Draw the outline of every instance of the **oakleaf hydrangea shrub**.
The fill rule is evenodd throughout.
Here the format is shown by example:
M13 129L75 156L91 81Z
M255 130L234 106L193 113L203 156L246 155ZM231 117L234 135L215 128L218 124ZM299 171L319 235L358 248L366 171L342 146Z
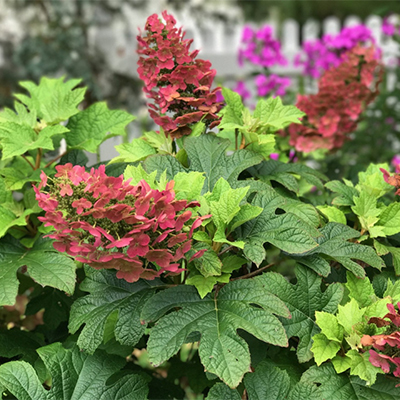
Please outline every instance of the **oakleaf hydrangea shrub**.
M28 93L16 95L15 110L5 109L0 115L0 388L3 399L155 400L159 399L214 400L226 399L313 400L345 398L349 400L397 400L400 396L400 311L400 207L397 195L400 187L398 163L388 160L370 164L351 177L341 176L333 180L306 164L299 151L284 162L276 148L282 130L294 130L289 139L306 149L320 146L336 150L356 127L367 103L379 100L379 54L363 30L343 34L330 48L341 61L321 72L318 94L300 96L298 106L284 103L280 97L260 98L253 110L246 107L239 94L226 88L211 88L216 73L207 60L200 61L171 14L150 15L139 38L139 71L149 103L149 116L158 126L151 132L117 146L119 157L90 166L85 151L99 154L99 145L112 136L126 136L125 127L135 118L123 110L110 110L102 101L85 109L79 80L44 78L37 84L28 81L21 84ZM268 29L260 33L248 30L248 48L242 55L268 66L281 52ZM263 52L256 45L263 40L272 50ZM67 149L60 154L57 149L64 138ZM225 106L217 99L222 91Z

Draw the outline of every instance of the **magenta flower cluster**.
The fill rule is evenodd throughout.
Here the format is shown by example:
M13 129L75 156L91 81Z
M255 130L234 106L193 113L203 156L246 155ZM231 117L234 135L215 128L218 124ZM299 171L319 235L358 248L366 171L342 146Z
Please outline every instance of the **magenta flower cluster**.
M97 269L112 268L118 270L117 277L130 282L136 281L140 278L153 279L163 273L176 274L182 271L180 262L190 250L193 231L201 225L202 220L210 216L195 217L190 209L199 206L199 203L175 199L174 181L170 181L162 191L154 190L143 180L137 185L132 185L121 177L106 176L104 165L87 172L83 166L68 164L56 166L57 172L53 178L49 178L42 171L40 184L34 188L39 205L46 213L44 217L38 217L47 226L52 226L55 232L47 236L55 239L54 246L58 251L67 253L76 259ZM202 256L201 251L194 254L191 259Z
M341 30L340 34L334 35L326 34L320 39L305 42L302 49L302 52L295 57L295 66L303 66L303 74L315 78L319 78L323 72L333 67L339 66L343 61L342 55L355 47L359 44L371 44L375 43L372 33L365 25L358 25L351 27L347 27Z

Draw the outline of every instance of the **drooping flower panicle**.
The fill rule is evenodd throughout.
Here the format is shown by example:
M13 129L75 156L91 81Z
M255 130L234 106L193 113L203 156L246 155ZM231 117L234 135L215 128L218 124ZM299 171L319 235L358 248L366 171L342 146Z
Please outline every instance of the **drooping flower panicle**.
M398 311L396 311L393 304L389 303L387 307L389 311L383 318L374 317L370 319L368 323L372 323L379 327L386 327L386 333L372 336L368 335L364 335L361 339L361 346L368 349L370 355L369 360L371 364L379 368L381 368L384 373L390 373L391 369L391 364L394 366L393 371L393 375L400 378L400 315ZM397 304L398 310L400 307L400 303Z
M47 226L52 226L56 232L47 235L55 240L54 247L97 269L113 268L118 270L117 277L132 283L140 278L153 279L165 271L171 274L181 273L180 262L191 248L191 239L194 229L198 228L206 217L194 217L191 209L200 203L175 199L174 182L170 180L163 191L151 189L144 179L137 185L132 185L121 177L106 176L104 165L87 172L83 166L68 164L56 166L57 172L52 180L42 172L40 185L34 188L39 205L46 213L44 217L38 217ZM201 253L196 253L192 258L201 256Z
M293 124L289 126L290 144L299 151L308 152L322 148L330 150L340 148L349 137L349 134L355 131L361 114L369 103L373 101L378 94L378 85L381 79L382 73L380 61L376 57L376 50L374 46L364 47L360 45L343 54L340 65L332 67L323 74L319 82L317 94L307 95L299 95L295 106L307 114L303 119L303 124Z
M149 112L155 123L162 127L166 135L176 138L191 134L191 125L201 120L211 128L219 123L218 112L223 104L217 101L217 94L222 88L211 89L216 72L211 66L210 62L196 58L199 52L198 50L190 52L190 46L194 40L184 38L185 33L176 27L176 20L165 11L162 13L165 23L160 20L156 13L148 18L145 27L145 33L137 37L139 44L138 52L140 56L138 63L138 72L145 85L143 90L148 98L152 99L153 103L149 104Z

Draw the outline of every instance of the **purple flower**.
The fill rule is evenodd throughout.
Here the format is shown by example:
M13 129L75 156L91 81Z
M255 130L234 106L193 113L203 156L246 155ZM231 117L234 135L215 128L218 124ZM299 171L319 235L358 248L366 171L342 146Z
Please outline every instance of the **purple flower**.
M272 74L268 76L261 74L255 77L255 82L257 86L257 92L259 97L264 97L268 95L279 96L285 96L287 87L290 86L291 82L290 78L286 77L282 77L275 74Z
M251 96L250 92L248 90L245 85L244 81L238 81L234 89L233 90L239 94L242 97L243 101L244 101L250 98Z
M242 47L239 51L239 64L242 66L245 60L255 65L267 68L277 64L280 65L286 65L287 61L281 52L281 45L279 41L273 38L273 32L271 26L265 25L258 30L254 30L249 26L244 27L242 35Z
M303 66L303 73L314 78L319 78L323 72L330 68L339 66L343 60L342 55L347 51L353 48L360 43L364 43L375 42L371 32L365 25L358 25L351 27L346 27L337 35L332 35L326 34L320 39L305 42L301 53L295 56L295 66Z
M383 19L382 30L383 33L388 36L392 36L397 33L399 33L400 29L399 28L396 33L396 27L396 26L390 22L389 21L389 16L388 16Z

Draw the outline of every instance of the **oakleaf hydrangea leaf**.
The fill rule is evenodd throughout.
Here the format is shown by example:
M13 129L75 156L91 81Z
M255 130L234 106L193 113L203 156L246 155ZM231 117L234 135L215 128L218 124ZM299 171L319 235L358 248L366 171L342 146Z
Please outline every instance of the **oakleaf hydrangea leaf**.
M313 343L311 349L313 353L315 361L317 365L321 365L326 360L334 358L336 354L339 350L341 346L337 341L328 339L324 334L317 334L312 337Z
M241 397L238 391L234 389L229 388L229 387L222 383L216 383L210 390L205 400L222 400L220 399L229 400L241 400Z
M48 124L56 124L69 118L79 112L77 107L84 98L85 88L81 88L73 89L82 81L79 79L72 79L64 82L64 77L56 79L43 77L40 81L39 85L29 81L20 82L20 85L30 93L30 97L22 94L17 94L14 96L27 106L31 112L35 111L38 118L43 120Z
M400 232L400 203L394 202L384 209L380 215L377 225L382 226L383 233L387 236L395 235Z
M146 322L159 320L151 330L148 345L149 361L155 365L159 365L173 356L191 333L199 332L201 336L199 351L201 361L207 371L217 375L229 386L233 388L239 384L245 372L250 371L250 355L247 343L237 335L237 329L243 329L262 341L279 346L287 346L288 342L282 324L274 314L287 318L291 316L282 301L270 293L269 287L259 277L251 279L234 281L226 285L217 293L211 293L202 300L193 286L178 286L158 293L147 302L143 310L142 319ZM162 316L167 312L178 307L181 309Z
M103 270L95 270L91 268L86 268L86 279L82 282L80 289L91 294L80 298L72 305L69 326L70 333L75 333L84 323L85 325L79 336L77 343L80 348L92 354L102 342L107 321L114 312L118 313L116 322L113 329L116 340L123 345L134 346L144 334L145 326L140 323L140 314L145 303L154 293L156 287L161 284L158 280L152 281L141 280L134 283L129 283L122 279L117 279L115 271Z
M376 296L372 285L368 277L366 277L363 279L358 278L351 273L347 272L346 277L347 275L347 281L346 286L349 291L349 297L356 300L360 307L367 307L373 303L377 300L377 296Z
M58 252L53 248L51 240L42 239L35 242L34 246L30 249L25 248L15 239L9 236L7 236L0 241L0 305L13 305L18 292L19 282L17 278L17 270L23 266L27 266L28 273L36 282L44 286L51 286L71 294L73 293L75 286L75 263L68 257Z
M78 347L74 346L70 349L65 349L61 343L54 343L37 350L52 378L50 390L45 390L31 365L22 361L14 361L0 365L0 383L15 396L20 400L94 400L122 399L143 400L147 399L148 390L146 380L141 376L132 374L126 375L110 384L107 384L108 379L125 365L125 359L98 350L93 356L79 351Z
M149 144L141 138L134 138L131 142L118 145L115 146L115 148L118 152L119 156L115 157L111 160L109 164L123 162L134 162L142 160L151 155L156 154L156 150Z
M68 123L67 127L70 131L66 136L67 144L72 148L85 150L94 153L96 153L98 147L102 142L111 137L120 135L125 137L126 133L125 128L135 117L123 110L109 110L105 102L99 102L92 105L71 118Z
M0 112L0 123L7 121L12 122L19 124L24 124L34 128L37 123L37 118L35 110L29 111L24 105L17 101L14 103L15 113L13 110L6 108Z
M36 133L34 129L26 125L22 125L12 122L6 122L4 123L0 123L0 137L2 148L2 159L6 159L26 153L29 150L34 150L38 148L49 150L53 150L54 148L51 137L58 134L64 133L69 131L65 127L60 125L54 126L47 126L38 133Z
M321 236L317 237L318 246L308 252L297 258L298 262L303 263L309 267L311 260L318 258L321 265L321 274L326 277L330 270L329 264L327 260L335 260L357 276L362 278L366 275L364 268L352 259L359 260L380 270L384 266L384 262L376 253L372 247L346 241L349 239L356 238L360 236L359 232L345 225L330 222L320 229Z
M296 271L297 283L294 285L290 284L281 274L271 272L264 274L259 278L269 290L283 301L288 307L292 315L292 319L281 319L282 323L285 328L288 338L295 336L299 338L299 343L297 349L297 354L299 362L305 362L311 359L313 355L311 351L312 337L320 331L315 321L315 311L323 311L329 313L335 313L343 295L343 287L339 284L332 284L322 293L321 286L322 279L315 273L309 269L301 266L297 266Z
M366 382L357 377L344 374L337 374L331 364L325 364L320 367L314 366L307 370L303 375L298 386L306 386L310 385L314 388L307 397L298 397L298 399L317 400L325 399L330 400L397 400L400 395L400 388L395 386L395 381L386 377L378 376L376 383L371 386L367 386Z
M337 180L332 180L334 181L327 182L325 185L328 189L339 195L333 199L332 204L339 206L353 206L354 204L353 197L359 195L359 192L352 185L348 185Z

